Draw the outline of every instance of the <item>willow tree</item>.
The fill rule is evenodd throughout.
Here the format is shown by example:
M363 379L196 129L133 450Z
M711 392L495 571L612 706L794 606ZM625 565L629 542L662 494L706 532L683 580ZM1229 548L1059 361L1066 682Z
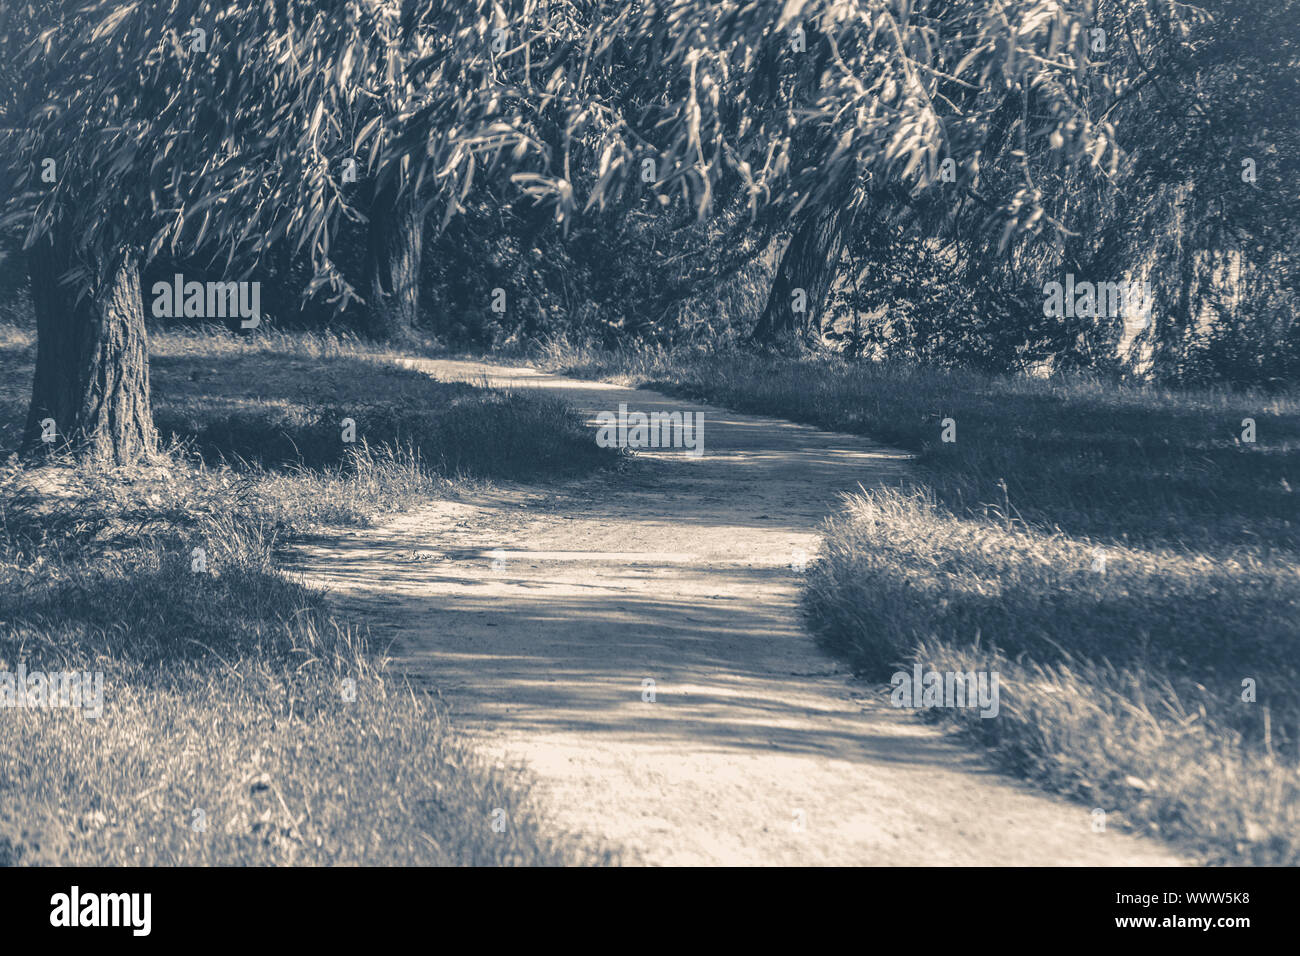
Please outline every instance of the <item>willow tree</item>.
M148 357L140 268L164 248L174 253L224 245L232 259L239 248L255 248L255 219L240 201L258 196L265 213L283 209L289 193L283 174L296 168L293 162L276 162L274 138L297 120L289 115L290 85L273 71L275 47L291 30L286 20L264 6L240 10L198 0L156 3L92 1L74 6L50 3L10 7L6 29L28 40L21 65L26 87L9 107L4 172L11 186L3 226L20 231L27 258L38 331L37 365L24 442L29 448L53 438L90 456L123 465L152 455L158 445L149 402ZM287 152L298 137L287 136L277 149Z
M1078 86L1094 113L1112 120L1123 156L1117 170L1063 165L1051 150L1051 129L1031 110L1028 137L1014 123L1021 113L1014 99L983 145L981 195L999 200L1023 181L1022 165L1046 197L1044 219L1061 223L1062 229L1018 236L1004 249L999 232L984 228L988 207L972 201L954 215L943 203L915 202L905 212L916 225L901 243L892 224L874 217L853 237L868 308L893 304L886 333L902 353L982 360L1006 369L1050 359L1055 367L1115 365L1172 377L1194 371L1188 363L1217 357L1238 381L1283 377L1296 362L1295 278L1300 261L1294 184L1300 176L1300 127L1276 104L1295 100L1300 89L1296 68L1298 0L1200 0L1195 6L1134 0L1102 0L1088 34L1093 84ZM1041 289L1066 273L1151 282L1153 307L1148 317L1044 318ZM928 276L928 294L915 286L918 276Z
M1060 161L1112 168L1117 156L1112 128L1088 116L1089 94L1108 82L1091 58L1092 0L1028 0L1013 5L993 0L647 0L633 5L602 5L586 41L571 50L553 95L568 102L573 129L546 175L529 175L528 189L557 205L561 215L620 201L650 159L656 165L655 189L689 203L703 217L738 188L753 210L778 208L789 222L789 236L767 306L754 331L758 338L773 338L816 316L833 280L844 233L880 196L934 192L953 206L974 200L988 208L987 227L1002 239L1047 226L1042 192L1014 153L998 153L1017 186L995 198L981 193L986 141L1008 135L1041 142ZM627 83L639 110L610 110L611 102L590 95L591 78L603 70ZM593 187L579 196L567 171L581 159L595 168Z
M547 148L537 138L534 106L526 101L535 68L544 65L549 50L574 30L575 6L567 0L467 0L458 4L436 0L353 0L347 5L352 26L333 77L325 118L336 161L329 164L335 193L348 196L353 214L367 222L365 277L361 294L369 306L373 331L381 338L399 341L412 339L420 315L419 286L427 222L435 234L462 210L470 190L504 169L515 172L545 167ZM347 190L347 179L358 180L357 189Z
M344 220L361 215L344 187L349 160L373 179L373 195L421 196L425 177L438 185L433 198L463 196L477 164L508 151L526 160L531 151L518 125L495 120L504 100L472 80L488 31L493 3L379 2L368 0L314 4L278 0L236 5L214 0L88 0L77 5L35 3L6 8L7 45L25 41L21 66L26 82L20 96L4 98L6 144L0 174L10 187L0 228L19 230L28 258L38 329L37 369L24 443L37 448L49 434L91 456L123 464L151 455L158 443L149 407L148 358L139 270L159 254L207 258L224 270L227 282L247 279L267 251L282 242L309 257L314 276L304 294L328 293L343 304L356 294L331 259L331 244ZM452 94L418 96L349 127L358 99L381 96L366 83L396 63L391 37L374 34L379 13L403 35L448 38L443 48L410 64L411 76L433 91L443 82L458 84ZM392 147L411 113L436 121L417 135L418 168Z
M138 251L121 241L122 219L112 215L109 196L130 164L126 115L116 113L114 101L95 98L104 89L86 69L63 59L65 32L85 31L87 44L106 38L107 30L65 15L53 4L29 4L8 8L3 28L11 56L20 38L30 41L19 67L23 83L6 103L5 179L11 185L9 225L22 225L38 329L38 355L32 402L24 435L29 446L54 438L86 444L93 454L127 460L150 453L156 443L148 396L147 360L140 303ZM97 177L108 185L97 203L87 190ZM96 131L93 144L74 129L77 121Z

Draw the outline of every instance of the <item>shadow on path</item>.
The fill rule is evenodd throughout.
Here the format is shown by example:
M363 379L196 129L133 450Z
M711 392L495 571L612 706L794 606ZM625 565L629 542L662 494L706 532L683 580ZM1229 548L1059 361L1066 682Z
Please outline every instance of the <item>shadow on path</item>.
M330 588L334 602L386 642L405 673L438 689L460 724L491 754L525 761L558 824L599 833L653 864L1155 864L1180 862L1169 850L1113 831L1094 834L1090 809L1045 796L990 772L985 764L937 731L890 707L879 689L860 684L816 648L798 620L799 567L818 547L817 526L844 492L904 480L909 455L856 437L680 401L660 394L463 361L409 361L437 378L547 391L566 400L591 422L600 411L702 411L704 456L673 450L638 451L626 473L597 475L550 490L500 488L479 498L437 502L379 528L303 544L295 559L310 583Z

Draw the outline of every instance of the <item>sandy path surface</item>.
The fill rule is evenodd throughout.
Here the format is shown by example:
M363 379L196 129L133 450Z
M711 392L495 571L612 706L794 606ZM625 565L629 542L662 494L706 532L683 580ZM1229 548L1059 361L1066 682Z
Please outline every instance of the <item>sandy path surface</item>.
M422 360L408 363L442 379L486 380L492 386L541 389L561 397L591 420L601 410L704 411L704 457L673 451L638 452L630 468L546 489L506 487L473 499L437 502L382 526L299 547L297 560L309 583L329 588L334 604L385 642L408 675L437 687L458 722L491 755L525 762L554 821L568 829L600 835L628 850L628 861L656 864L1146 865L1184 862L1161 845L1115 831L1093 832L1089 808L1045 796L991 771L981 759L889 703L880 686L864 685L816 647L798 619L799 557L816 553L818 524L844 491L900 479L908 455L856 437L674 399L656 393L471 362Z

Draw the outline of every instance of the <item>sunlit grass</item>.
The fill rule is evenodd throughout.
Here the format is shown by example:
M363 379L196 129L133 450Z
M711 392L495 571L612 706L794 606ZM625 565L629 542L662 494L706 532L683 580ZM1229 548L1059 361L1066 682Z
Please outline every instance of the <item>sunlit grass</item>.
M282 574L275 560L280 545L293 535L341 524L361 524L492 479L526 480L581 472L606 460L573 416L559 404L439 382L383 364L356 343L319 336L277 336L250 343L218 333L155 336L155 409L171 444L160 459L130 470L100 471L57 455L35 466L12 459L0 469L0 671L89 671L103 674L104 713L95 719L72 707L0 709L0 864L163 865L370 865L563 864L612 862L612 852L546 827L518 770L488 763L467 747L427 694L392 672L361 621L339 621L315 593ZM22 331L0 338L0 362L30 387L31 341ZM25 395L7 379L0 396L11 439L19 434ZM342 442L337 419L344 410L357 421L357 442Z

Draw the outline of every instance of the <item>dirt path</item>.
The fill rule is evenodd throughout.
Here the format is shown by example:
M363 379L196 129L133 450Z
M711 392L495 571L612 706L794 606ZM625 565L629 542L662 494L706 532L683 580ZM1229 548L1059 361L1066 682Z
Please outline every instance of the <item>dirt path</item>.
M475 500L441 501L380 527L300 549L301 566L310 583L331 588L333 601L381 638L395 638L394 655L409 674L437 686L456 718L491 754L527 762L556 821L569 829L601 835L630 850L630 859L657 864L1034 864L1147 865L1183 862L1164 847L1114 831L1093 833L1090 809L1038 794L990 771L980 759L890 704L879 688L856 683L841 665L819 651L799 623L797 559L817 550L817 525L843 491L899 479L908 456L860 438L675 400L657 393L468 362L410 362L433 375L551 391L591 418L624 402L634 411L703 410L705 456L641 451L628 471L586 479L551 490L504 488ZM645 680L654 681L654 702L644 700Z

